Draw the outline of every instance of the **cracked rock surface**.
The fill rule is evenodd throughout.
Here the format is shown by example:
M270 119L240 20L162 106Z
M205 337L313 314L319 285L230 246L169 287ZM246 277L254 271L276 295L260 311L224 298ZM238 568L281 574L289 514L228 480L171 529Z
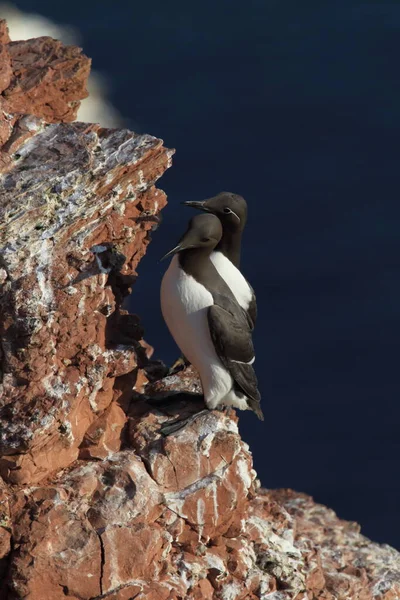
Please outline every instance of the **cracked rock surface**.
M316 504L311 498L288 490L261 490L248 446L240 438L235 413L209 412L167 438L162 433L163 424L191 416L203 408L198 378L192 367L168 377L163 363L151 360L152 349L144 340L139 318L121 307L136 278L136 270L167 198L154 184L171 163L172 153L155 137L72 122L85 91L90 62L78 49L48 38L9 43L5 22L0 21L0 544L0 598L38 600L111 600L248 599L395 600L400 598L400 555L388 546L374 544L360 534L357 524L340 521L330 509Z

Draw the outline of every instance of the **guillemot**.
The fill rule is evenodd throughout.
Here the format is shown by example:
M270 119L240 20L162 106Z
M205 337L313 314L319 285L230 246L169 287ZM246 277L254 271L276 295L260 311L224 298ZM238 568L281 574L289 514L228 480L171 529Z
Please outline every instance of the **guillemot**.
M228 192L222 192L207 200L201 201L187 201L182 204L216 215L220 219L223 229L223 236L211 254L211 259L217 270L232 291L239 304L247 313L254 328L257 316L257 307L255 294L253 289L240 271L241 247L241 238L247 219L247 204L242 196Z
M200 214L191 219L188 229L177 245L163 257L174 256L161 282L161 307L163 316L171 334L184 355L197 370L200 376L206 405L209 410L231 406L244 410L248 409L254 411L259 419L263 420L256 375L252 366L254 359L254 351L249 320L245 312L238 304L229 287L218 272L209 257L222 238L222 226L220 220L213 214Z

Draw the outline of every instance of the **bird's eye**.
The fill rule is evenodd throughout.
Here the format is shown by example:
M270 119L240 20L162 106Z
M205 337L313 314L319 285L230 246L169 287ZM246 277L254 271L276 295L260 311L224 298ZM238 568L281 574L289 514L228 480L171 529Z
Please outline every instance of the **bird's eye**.
M205 237L201 239L201 242L206 242L210 241L210 238L206 237Z
M228 214L232 212L230 208L226 207L223 209L223 212L226 214Z

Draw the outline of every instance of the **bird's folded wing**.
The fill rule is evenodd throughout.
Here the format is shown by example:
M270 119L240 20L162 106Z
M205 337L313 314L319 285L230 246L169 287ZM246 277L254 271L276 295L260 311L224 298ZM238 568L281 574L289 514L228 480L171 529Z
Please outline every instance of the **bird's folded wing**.
M246 395L250 402L251 407L257 414L261 413L257 378L251 364L254 359L254 350L250 330L242 310L238 306L228 303L225 297L218 299L220 304L224 304L224 308L216 303L208 308L208 319L211 337L217 354L224 365L230 373L239 389Z
M218 355L223 356L230 360L248 363L254 359L254 349L251 334L245 312L241 309L237 303L222 295L214 295L214 304L209 307L208 318L211 336Z

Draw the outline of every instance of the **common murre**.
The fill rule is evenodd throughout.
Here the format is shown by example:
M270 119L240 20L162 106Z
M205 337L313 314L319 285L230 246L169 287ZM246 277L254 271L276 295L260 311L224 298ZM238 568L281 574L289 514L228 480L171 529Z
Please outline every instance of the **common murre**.
M199 372L206 406L211 410L218 408L233 406L242 410L251 409L263 421L263 415L260 405L260 396L257 386L257 380L252 364L254 360L254 351L249 320L245 312L238 304L230 289L220 275L210 259L210 255L222 238L222 226L220 220L213 214L200 214L191 219L188 229L176 247L164 256L174 256L161 282L161 307L163 316L171 334L184 355Z
M241 247L241 238L247 219L247 204L242 196L228 192L222 192L207 200L201 201L186 201L182 204L216 215L220 219L223 229L223 236L211 254L211 259L217 270L234 294L239 304L248 314L254 328L257 316L257 307L255 294L253 289L240 271Z

